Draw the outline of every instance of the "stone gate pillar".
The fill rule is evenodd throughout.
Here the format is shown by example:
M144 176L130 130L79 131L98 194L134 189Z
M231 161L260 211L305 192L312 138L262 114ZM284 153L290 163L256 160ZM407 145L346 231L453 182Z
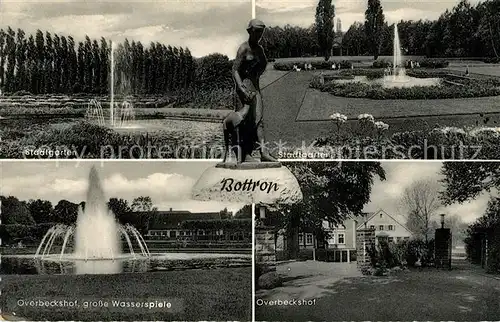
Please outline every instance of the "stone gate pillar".
M274 231L274 227L267 225L266 214L266 207L263 205L255 205L256 218L258 217L257 224L255 228L255 255L256 269L258 270L258 274L264 274L270 271L276 271L276 252Z
M371 266L370 256L368 251L371 247L375 245L375 228L363 228L356 231L356 249L357 255L356 253L357 265L358 269L363 272Z
M435 267L441 269L451 269L452 237L450 228L440 228L435 230Z

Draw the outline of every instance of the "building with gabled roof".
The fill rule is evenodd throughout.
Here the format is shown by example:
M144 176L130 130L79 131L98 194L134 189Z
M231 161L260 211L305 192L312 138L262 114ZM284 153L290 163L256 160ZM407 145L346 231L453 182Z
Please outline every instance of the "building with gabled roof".
M357 228L358 229L367 228L371 228L375 229L375 237L386 237L389 242L398 242L404 240L408 240L412 236L412 232L403 224L391 215L381 209L377 210L377 211L369 213L364 213L363 218Z

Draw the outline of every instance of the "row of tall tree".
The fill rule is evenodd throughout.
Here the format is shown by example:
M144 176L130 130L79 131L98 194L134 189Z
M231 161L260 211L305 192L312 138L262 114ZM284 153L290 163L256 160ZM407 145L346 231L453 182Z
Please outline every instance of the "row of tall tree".
M77 220L79 208L85 210L85 202L75 203L62 199L55 206L49 200L37 199L32 199L28 201L23 201L13 196L4 197L0 196L2 220L2 225L18 225L23 226L64 224L68 225L75 224ZM110 198L107 205L115 216L118 222L122 224L131 224L144 234L148 228L149 220L155 213L158 209L153 206L152 199L148 196L142 196L135 198L130 204L127 200L120 198ZM251 206L247 205L239 210L234 214L226 208L220 211L221 219L228 219L232 218L239 219L251 218Z
M85 210L85 202L75 203L64 199L53 205L51 201L40 199L32 199L28 201L24 201L12 196L5 197L0 195L2 219L2 225L31 225L51 223L56 224L65 224L70 225L76 222L79 208ZM151 198L147 196L141 196L134 199L130 205L126 199L110 198L108 202L108 207L120 222L123 216L131 212L150 212L158 210L153 205Z
M450 10L446 10L436 21L427 20L409 21L402 20L398 22L399 36L404 54L411 55L419 55L431 57L499 57L500 51L500 0L489 0L473 5L467 0L462 0ZM385 20L380 0L369 0L364 23L357 22L352 25L344 36L343 45L344 52L349 55L372 55L376 57L380 55L392 55L393 51L394 25L389 25Z
M450 10L446 10L437 20L399 21L398 27L403 54L433 57L500 57L500 0L488 0L472 6L468 0L463 0ZM266 30L262 43L269 57L277 58L313 56L327 56L332 47L334 37L343 36L334 34L333 25L326 24L324 19L331 22L335 15L333 5L328 1L319 1L317 9L316 22L307 28L287 25L283 27L271 27ZM365 14L365 21L352 24L342 38L342 49L343 55L354 56L374 56L376 60L379 55L393 55L394 24L390 25L386 20L380 0L369 0Z
M84 41L76 43L73 37L53 34L39 30L33 35L28 35L21 29L14 30L9 26L6 30L0 29L0 89L4 92L26 91L34 94L57 93L87 93L104 94L109 92L111 83L111 53L113 47L114 69L114 83L117 94L147 94L168 93L188 88L194 84L196 76L196 62L188 48L174 47L152 42L147 48L140 42L126 40L122 43L112 45L110 41L103 38L99 40L86 37Z

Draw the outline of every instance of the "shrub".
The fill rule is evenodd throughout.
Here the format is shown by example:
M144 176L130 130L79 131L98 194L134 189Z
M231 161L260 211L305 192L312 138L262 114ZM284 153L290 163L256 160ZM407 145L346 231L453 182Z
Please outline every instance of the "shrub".
M493 64L500 64L500 57L490 57L483 59L483 62Z
M374 60L372 67L375 68L387 68L392 65L392 63L386 60L376 60L375 62Z
M359 98L367 98L380 100L393 99L420 100L418 99L442 99L483 97L496 96L500 95L500 81L492 78L478 79L458 78L445 72L433 72L422 70L407 71L409 76L420 78L440 78L451 79L453 83L443 83L439 85L431 86L424 86L384 88L381 83L363 83L359 82L343 83L332 81L321 84L315 78L311 81L310 86L333 95L342 97ZM338 75L348 77L364 75L369 79L375 79L380 78L384 75L382 70L368 70L356 69L341 71ZM464 86L454 85L461 82Z
M12 94L12 96L32 96L32 93L29 92L25 90L22 90L18 91Z
M420 61L419 60L420 67L425 68L435 68L433 69L440 68L445 68L449 66L449 62L441 59L425 59Z
M353 69L349 70L346 70L340 71L339 75L346 76L346 77L361 76L365 76L369 79L375 79L382 78L384 75L384 71L380 69Z
M349 69L352 67L352 63L346 60L342 61L330 61L318 60L314 59L308 60L304 59L304 60L295 61L277 62L273 64L274 69L282 71L289 71L293 70L293 67L296 66L303 69L306 64L311 64L314 69L325 70L331 70L333 64L340 67L342 69Z
M419 260L423 266L427 266L433 264L434 244L433 239L426 244L424 240L414 239L416 240L404 241L396 243L389 243L385 241L380 241L377 247L373 246L367 251L370 257L371 265L375 270L375 274L377 274L377 269L382 271L398 267L402 268L407 266L414 267Z

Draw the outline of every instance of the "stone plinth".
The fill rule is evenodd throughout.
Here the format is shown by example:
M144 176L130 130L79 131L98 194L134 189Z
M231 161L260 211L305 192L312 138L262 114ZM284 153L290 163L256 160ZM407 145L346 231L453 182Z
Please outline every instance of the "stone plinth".
M435 264L436 268L445 269L451 269L451 261L452 245L451 230L448 228L439 228L441 229L436 229L435 234Z
M371 261L368 250L375 245L375 229L369 228L365 228L357 230L356 235L356 247L357 255L356 253L357 266L359 270L363 271L371 267Z
M222 163L205 171L195 185L192 191L192 196L194 200L208 201L235 202L248 204L257 203L269 205L278 204L292 204L302 200L302 193L297 180L293 174L285 167L278 162L249 162L240 164L232 163Z

